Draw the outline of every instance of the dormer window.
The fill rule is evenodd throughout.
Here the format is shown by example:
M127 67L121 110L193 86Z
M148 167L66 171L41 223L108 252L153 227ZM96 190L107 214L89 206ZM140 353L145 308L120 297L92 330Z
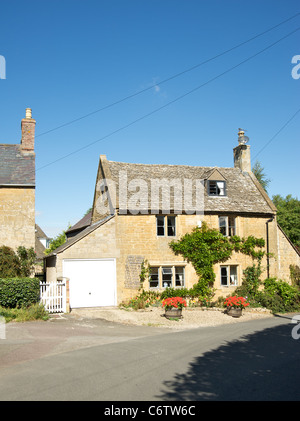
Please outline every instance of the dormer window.
M208 180L207 185L208 183L208 194L211 196L226 196L226 182L224 181L220 181Z

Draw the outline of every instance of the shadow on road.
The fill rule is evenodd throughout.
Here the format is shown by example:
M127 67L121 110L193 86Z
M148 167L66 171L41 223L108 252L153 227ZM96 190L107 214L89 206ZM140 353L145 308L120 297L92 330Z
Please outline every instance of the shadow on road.
M291 333L293 324L285 324L247 335L239 339L225 344L216 349L203 354L190 363L187 372L176 374L172 380L164 382L162 391L156 398L160 400L199 401L217 400L226 401L234 400L243 401L247 400L260 401L270 400L275 401L281 400L291 401L300 400L300 341L292 338Z

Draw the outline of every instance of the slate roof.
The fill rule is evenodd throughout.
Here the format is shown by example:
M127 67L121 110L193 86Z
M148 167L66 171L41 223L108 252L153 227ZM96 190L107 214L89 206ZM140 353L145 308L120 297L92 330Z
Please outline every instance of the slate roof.
M205 186L204 193L204 213L209 212L222 212L264 214L274 214L277 210L267 195L261 187L260 184L252 173L243 172L238 168L212 167L205 167L178 165L133 164L110 161L106 161L103 166L106 178L111 178L118 185L120 180L129 183L133 180L143 180L147 182L148 188L148 197L143 198L151 205L151 179L165 179L169 180L176 179L180 179L183 187L184 179L198 180L211 178L214 170L218 171L226 181L227 196L209 196ZM195 196L195 185L193 188L193 196ZM117 202L115 207L119 208L119 203ZM160 210L163 210L162 205L160 202ZM171 189L171 193L175 191Z
M35 186L35 154L22 151L21 145L7 144L0 144L0 185L16 185Z
M69 228L66 232L66 234L70 234L70 233L83 230L85 228L91 224L92 214L92 210L91 210L79 221Z

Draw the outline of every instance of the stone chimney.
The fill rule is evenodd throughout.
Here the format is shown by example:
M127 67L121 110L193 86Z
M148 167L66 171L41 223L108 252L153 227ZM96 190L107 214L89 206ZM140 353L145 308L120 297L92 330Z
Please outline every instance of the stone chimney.
M233 149L234 155L234 167L239 168L243 172L251 172L251 164L250 149L250 145L246 145L249 140L249 138L248 137L244 135L244 131L243 129L239 129L238 135L238 139L239 145Z
M26 151L27 152L34 152L35 129L36 122L32 117L32 111L30 108L26 108L26 112L25 116L26 117L21 120L21 132L22 130L21 146L22 150Z

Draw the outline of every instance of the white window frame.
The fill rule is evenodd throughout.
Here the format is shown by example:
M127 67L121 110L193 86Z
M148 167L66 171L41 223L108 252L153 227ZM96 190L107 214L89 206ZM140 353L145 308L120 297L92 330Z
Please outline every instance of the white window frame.
M181 288L185 287L185 265L171 265L165 264L167 265L159 265L161 266L156 265L150 266L150 270L149 289L157 289L161 288L164 289L168 287L171 288ZM156 282L156 278L153 282L151 279L151 272L152 268L157 270L158 275L157 286L151 286L151 281L152 283ZM171 279L169 281L168 276L171 276ZM182 285L178 285L179 282Z
M225 236L232 236L236 235L236 217L235 217L231 215L229 216L219 216L218 221L219 219L219 231ZM222 228L225 228L225 232L222 232ZM221 221L225 222L225 224L222 224L221 226ZM234 231L232 234L232 230ZM233 225L232 223L233 221Z
M220 286L223 287L233 287L238 286L238 265L220 265ZM222 275L222 269L226 269L226 284L223 284L222 282L222 278L224 278L224 275Z
M159 237L175 237L176 235L176 216L174 215L156 215L156 235ZM163 230L163 234L159 234L159 228ZM171 235L169 230L170 230L174 231ZM163 224L159 224L159 222L163 221ZM169 222L173 221L173 223Z

